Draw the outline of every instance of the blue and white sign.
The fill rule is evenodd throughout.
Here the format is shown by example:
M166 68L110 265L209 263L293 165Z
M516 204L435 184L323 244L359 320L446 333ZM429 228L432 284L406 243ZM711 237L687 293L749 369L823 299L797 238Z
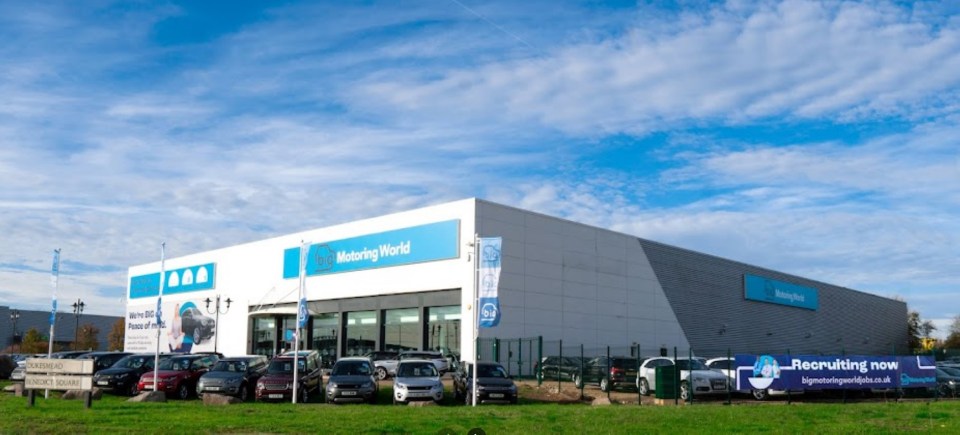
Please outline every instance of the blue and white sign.
M215 263L209 263L164 272L166 279L163 294L169 294L184 293L196 291L213 289L215 284ZM159 296L160 273L145 274L130 278L130 299L157 296Z
M298 313L298 324L299 328L305 328L309 317L306 298L301 298L299 302Z
M51 273L51 283L53 288L52 297L52 307L49 319L49 323L52 327L55 324L57 308L57 298L56 293L58 285L58 281L60 262L60 249L56 249L54 252Z
M351 238L309 245L306 263L306 275L311 276L394 266L455 258L459 257L459 220L451 220ZM297 278L300 273L300 246L284 250L283 279Z
M818 310L818 289L793 284L749 274L744 274L744 293L746 299L814 310Z
M934 387L936 383L936 372L932 356L844 356L772 355L735 355L735 364L737 383L736 390L766 389L785 390L814 389L861 389L884 388L911 388Z
M498 289L501 265L502 238L497 237L479 239L479 268L478 311L478 326L482 328L494 327L498 325L501 315L499 306Z

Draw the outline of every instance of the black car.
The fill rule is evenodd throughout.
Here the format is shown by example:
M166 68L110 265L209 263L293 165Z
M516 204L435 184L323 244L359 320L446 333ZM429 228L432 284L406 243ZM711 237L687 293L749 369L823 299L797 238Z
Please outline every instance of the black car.
M580 372L583 362L579 357L570 357L548 356L543 358L540 362L536 363L534 369L541 380L568 380L572 381Z
M129 352L100 351L96 352L91 352L80 356L76 359L92 359L94 362L94 374L102 370L112 367L116 362L125 357L132 354Z
M376 403L378 388L377 381L374 377L374 366L371 360L365 357L348 357L340 359L335 363L327 380L326 393L326 399L328 403L359 402Z
M599 385L601 390L605 392L613 388L623 387L636 388L637 371L638 363L637 359L628 357L604 357L597 357L585 363L582 376L575 375L573 381L578 388L585 384L594 384Z
M476 399L478 404L485 403L517 403L518 393L516 386L501 364L492 362L479 362L477 376L477 392ZM472 395L473 377L473 363L463 363L460 369L454 372L454 381L455 399L464 401L468 406L473 403Z
M213 393L234 396L246 402L253 392L257 381L265 373L269 361L265 355L252 355L241 357L227 358L219 360L210 371L201 376L197 384L197 396L202 398L204 393Z
M138 394L138 389L137 384L142 374L154 370L155 354L133 354L122 358L109 368L98 371L93 377L93 384L102 390L116 394L134 395ZM169 355L160 355L161 360L169 357Z
M204 340L213 336L216 325L214 319L201 313L197 308L192 306L182 310L181 315L181 321L182 329L185 334L191 334L194 344L199 344Z
M75 359L90 352L90 350L86 350L84 351L65 351L55 352L50 354L50 358L57 359Z

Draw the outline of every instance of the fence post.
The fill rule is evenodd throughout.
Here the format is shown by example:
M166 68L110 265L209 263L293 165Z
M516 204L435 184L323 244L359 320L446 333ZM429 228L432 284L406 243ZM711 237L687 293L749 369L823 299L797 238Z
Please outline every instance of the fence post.
M847 389L846 387L842 389L842 403L846 404L847 402ZM845 357L845 348L841 348L841 357Z
M731 366L733 369L734 376L738 376L736 366L732 361L730 348L728 346L727 352L728 374ZM730 382L730 378L731 377L727 376L727 399L725 405L731 405L732 401L732 394Z
M557 364L558 364L557 371L558 393L559 394L562 389L560 373L559 366L562 360L563 350L562 340L563 339L559 340L559 354Z
M498 363L500 362L500 356L499 349L500 339L498 338L494 338L492 344L493 351L494 355L494 361Z
M585 383L583 380L584 358L584 346L581 342L580 349L580 358L579 379L581 380L580 385L580 399L583 400L583 394Z
M518 345L518 377L522 379L522 339L518 339L517 341Z
M612 387L613 383L612 377L610 373L611 369L610 350L609 344L606 349L607 360L606 371L604 376L608 378L607 387L607 397L608 401L610 400Z
M688 385L688 403L693 405L694 397L695 387L693 383L693 369L692 371L693 363L693 358L694 354L692 348L688 348L688 362L690 369L690 373L689 377L687 381Z
M936 384L935 393L935 401L939 401L940 395L940 386ZM934 365L936 365L936 359L935 350L931 349L930 354L931 357L933 361Z
M793 403L792 402L792 397L791 388L787 387L787 393L788 405ZM787 357L788 361L792 361L792 359L790 349L787 349Z
M673 357L674 366L673 368L674 376L674 394L675 406L679 405L679 371L677 365L677 348L675 345L673 348L674 359Z
M538 382L538 387L542 385L543 379L542 363L543 361L543 339L542 335L538 337L538 350L537 367L537 371L536 375Z
M898 369L895 391L895 400L899 403L901 396L901 387L900 378L901 374L900 371L901 369L898 363ZM900 361L896 353L896 344L892 344L892 353L895 360Z
M641 361L641 348L639 342L636 346L636 369L637 375L636 384L638 396L638 406L642 406L642 394L640 393L639 382L639 377Z

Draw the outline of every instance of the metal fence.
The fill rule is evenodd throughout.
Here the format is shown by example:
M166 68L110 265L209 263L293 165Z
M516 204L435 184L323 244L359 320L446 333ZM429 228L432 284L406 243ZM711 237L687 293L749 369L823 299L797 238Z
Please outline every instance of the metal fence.
M690 358L705 361L716 358L731 360L738 354L763 355L795 355L838 356L849 355L843 348L829 349L704 349L630 346L600 346L566 342L561 340L545 340L541 337L520 338L482 338L477 341L477 353L481 360L499 362L511 377L521 380L535 381L538 387L555 388L556 392L578 390L581 398L606 394L608 400L615 389L623 397L624 392L634 392L637 404L644 404L640 381L636 374L645 358L660 356L682 360ZM894 400L913 398L936 400L958 397L960 382L948 386L946 382L936 388L917 390L890 389L886 390L840 389L804 391L803 400L826 400L846 402L868 396ZM960 364L960 349L941 349L925 351L891 348L889 353L857 356L894 356L931 355L937 362L955 360ZM591 367L595 372L610 373L611 363L620 359L635 364L635 372L628 370L618 383L604 385L604 376L591 375ZM726 391L722 396L710 395L709 401L715 402L721 400L727 403L744 400L763 400L765 393L755 395L737 391L728 376ZM673 394L667 394L676 402L681 401L679 374L678 381L673 383ZM685 400L692 403L708 398L691 389ZM790 402L798 399L801 392L784 391L782 400ZM597 369L597 364L605 361L607 366Z

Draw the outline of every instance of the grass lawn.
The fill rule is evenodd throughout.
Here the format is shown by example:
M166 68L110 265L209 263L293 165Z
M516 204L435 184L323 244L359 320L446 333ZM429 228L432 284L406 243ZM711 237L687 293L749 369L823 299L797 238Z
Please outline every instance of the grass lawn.
M759 433L896 433L907 431L930 433L960 433L960 402L955 400L841 404L775 403L725 406L718 403L676 407L621 405L598 406L523 402L514 406L485 406L474 408L452 404L443 406L411 407L389 405L389 386L381 391L381 405L278 404L248 403L224 407L206 406L197 400L156 403L128 403L125 397L106 395L86 410L82 401L62 401L56 392L46 401L39 394L35 407L28 408L26 399L7 393L0 395L0 433L166 433L249 432L354 433L418 433L435 434L444 429L463 435L473 428L482 428L487 434L594 433Z

